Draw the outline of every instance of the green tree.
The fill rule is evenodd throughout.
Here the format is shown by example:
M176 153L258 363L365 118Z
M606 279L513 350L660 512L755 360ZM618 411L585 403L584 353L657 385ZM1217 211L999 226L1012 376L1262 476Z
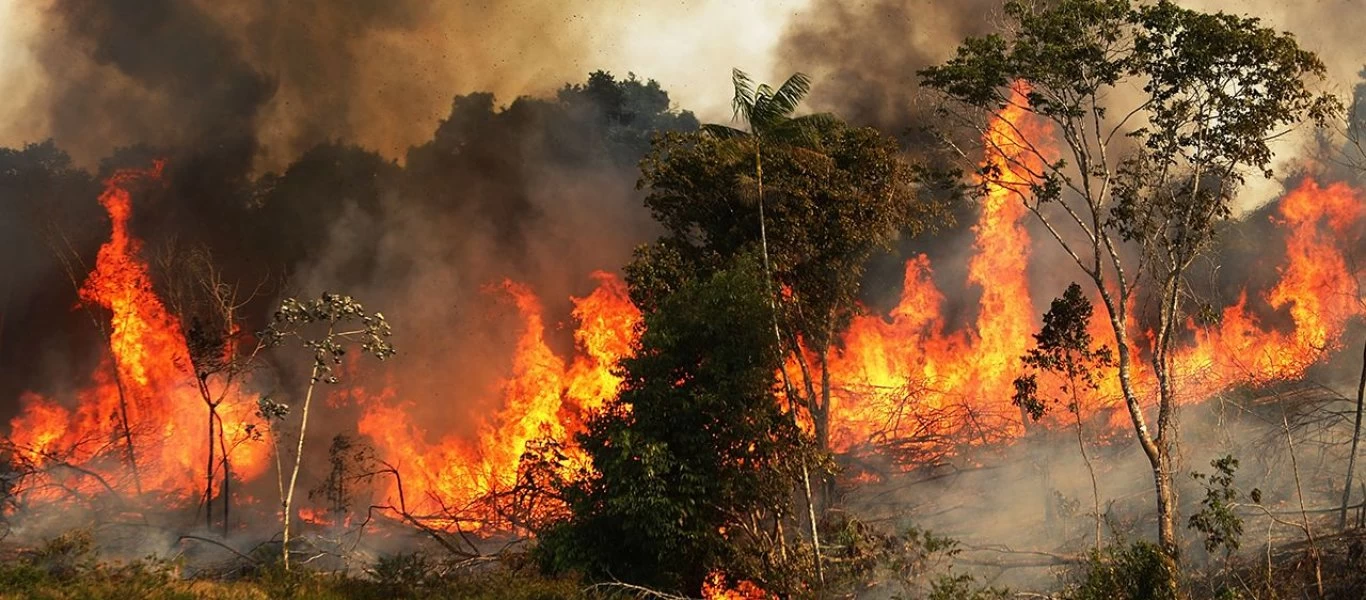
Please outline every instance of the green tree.
M711 124L698 133L674 133L660 136L642 164L641 186L649 189L645 204L667 231L656 243L640 248L626 273L636 303L647 308L683 282L712 271L736 255L756 249L764 259L775 304L775 336L782 339L779 350L799 365L802 377L791 374L794 396L811 414L821 448L828 448L830 384L824 368L829 352L860 307L856 299L869 256L886 249L903 233L917 234L946 221L945 203L919 192L921 172L904 162L895 141L872 129L852 127L829 115L789 116L808 88L805 76L795 75L776 90L762 85L752 91L747 76L736 71L736 115L748 125L748 132ZM798 348L798 341L815 354L816 365L808 364L809 355Z
M1011 184L985 168L981 178L1017 189L1039 221L1096 287L1115 337L1118 376L1135 434L1153 470L1160 548L1174 564L1178 551L1173 456L1175 430L1171 351L1184 320L1183 281L1187 269L1214 237L1217 223L1231 214L1230 201L1248 171L1270 174L1271 140L1307 119L1321 123L1337 110L1335 99L1312 91L1310 84L1324 76L1324 66L1314 54L1299 47L1293 36L1264 27L1259 19L1185 9L1167 0L1133 5L1127 0L1061 0L1054 2L1008 2L1006 33L967 39L951 60L920 72L925 85L943 95L945 117L977 130L984 140L987 120L1019 109L1050 122L1054 131L1046 136L1020 130L1024 157L1011 159L1012 170L1028 170L1036 160L1043 164L1028 185ZM1141 283L1157 311L1150 362L1157 381L1156 422L1151 424L1134 381L1135 349L1128 335L1129 305ZM1054 144L1056 135L1061 159L1042 149ZM1176 569L1167 569L1170 587L1174 589Z
M622 362L623 385L617 402L591 417L578 441L596 470L561 490L572 516L542 535L540 553L551 569L580 569L595 577L612 578L679 592L696 592L710 570L724 567L730 573L760 578L763 572L744 572L769 556L773 539L762 526L784 516L794 475L792 455L799 452L799 432L781 410L777 398L775 341L767 327L770 311L757 261L748 260L682 286L645 316L645 326L636 355Z
M1093 495L1093 514L1095 522L1095 546L1099 551L1102 541L1102 518L1097 477L1091 458L1086 448L1081 409L1083 395L1098 391L1101 373L1113 364L1112 352L1105 346L1096 346L1088 328L1093 314L1093 305L1085 298L1079 285L1072 282L1062 297L1055 299L1043 317L1043 327L1035 336L1035 346L1022 357L1022 362L1031 372L1014 380L1015 393L1011 401L1036 422L1043 417L1049 406L1048 399L1039 397L1038 373L1051 373L1060 379L1058 389L1063 398L1052 398L1052 404L1064 404L1073 417L1079 450L1089 472Z

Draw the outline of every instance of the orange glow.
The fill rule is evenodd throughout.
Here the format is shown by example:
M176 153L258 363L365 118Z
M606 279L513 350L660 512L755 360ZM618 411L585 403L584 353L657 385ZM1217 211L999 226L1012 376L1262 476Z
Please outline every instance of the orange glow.
M207 458L207 411L197 391L184 337L177 321L154 294L147 262L140 256L141 242L130 234L127 224L133 212L131 186L140 181L158 181L163 167L159 161L149 170L120 170L108 179L99 200L111 219L111 237L98 251L95 267L79 291L82 302L108 311L108 356L91 376L93 384L77 393L78 404L73 412L55 401L30 393L21 397L22 412L11 421L11 439L38 465L53 461L75 464L113 481L121 481L127 449L122 427L125 404L142 489L184 497L202 493L203 472ZM255 406L255 398L231 393L219 409L229 440L243 438ZM240 444L232 454L233 473L246 479L259 475L267 466L267 451L263 444Z
M1286 252L1279 282L1265 296L1268 305L1288 313L1292 327L1287 331L1265 327L1248 311L1246 293L1238 303L1225 309L1217 326L1203 330L1194 327L1197 344L1181 353L1174 363L1179 380L1187 382L1186 398L1198 400L1229 386L1245 382L1257 384L1298 378L1326 352L1340 348L1340 337L1349 320L1363 313L1356 280L1338 246L1363 214L1362 194L1340 182L1324 187L1308 179L1281 200L1274 221L1287 228Z
M573 315L579 326L574 332L577 354L568 365L546 343L542 305L527 286L505 281L501 291L512 300L522 320L522 331L516 347L511 374L501 385L498 413L482 424L475 440L428 431L411 422L406 402L367 403L358 429L375 444L379 458L394 465L403 474L406 498L415 498L424 511L434 509L426 499L438 499L444 507L463 510L491 492L513 487L527 442L548 437L567 443L581 429L583 416L615 396L621 379L611 372L617 360L631 353L641 316L627 296L625 285L610 273L595 272L598 288L585 298L573 298ZM382 494L390 503L398 504L398 490L395 482Z
M959 331L945 331L942 311L945 295L933 284L931 262L923 255L907 260L902 298L888 316L870 315L855 319L844 339L844 350L829 359L832 384L831 445L840 452L868 443L887 444L912 460L933 460L953 452L953 447L1008 440L1024 433L1024 417L1011 403L1013 377L1023 373L1018 359L1031 345L1042 316L1031 300L1027 274L1031 243L1022 222L1029 215L1020 195L1040 166L1032 153L1021 153L1020 134L1033 141L1034 149L1049 158L1048 130L1017 106L1025 90L1015 89L1015 99L987 129L987 162L998 175L986 183L967 282L981 292L974 325ZM1341 251L1363 214L1362 194L1340 182L1324 187L1309 179L1281 199L1274 221L1286 230L1286 251L1278 282L1263 298L1272 307L1287 314L1290 327L1272 328L1259 322L1244 300L1224 310L1220 323L1204 330L1190 323L1191 339L1174 352L1173 369L1178 402L1198 402L1232 386L1298 378L1327 351L1336 349L1347 322L1363 313L1356 280ZM1114 409L1122 396L1114 373L1101 379L1101 389L1079 398L1083 419L1108 420L1113 427L1128 427L1126 413ZM1134 351L1134 378L1140 398L1151 403L1156 390L1148 357L1151 334L1138 329L1132 321L1127 325ZM1098 305L1090 329L1097 343L1114 347L1114 335L1103 307ZM1057 379L1041 378L1041 393L1059 397Z
M774 597L751 581L745 580L739 580L734 587L728 585L726 576L717 570L709 573L702 587L701 593L703 600L768 600Z
M840 451L869 441L918 440L917 445L937 446L944 436L972 427L971 436L986 442L1021 432L1019 413L1010 403L1013 378L1019 374L1019 358L1032 342L1031 334L1039 317L1030 300L1028 270L1030 238L1022 223L1028 213L1021 195L1042 166L1023 140L1048 139L1046 126L1018 106L1011 106L987 128L987 164L991 170L977 225L973 228L975 254L969 264L969 282L981 292L975 326L967 331L945 332L941 312L944 296L932 283L929 259L922 255L907 261L902 299L886 320L875 314L855 319L845 339L845 352L831 357L832 400L831 445ZM1026 90L1018 86L1013 91L1015 104L1021 104ZM1037 149L1047 155L1050 148Z
M930 259L922 254L906 261L902 295L890 314L857 317L828 361L832 387L830 435L835 451L855 451L871 443L899 449L907 460L937 460L966 445L1008 442L1026 432L1021 412L1010 401L1022 354L1031 346L1045 305L1032 300L1029 273L1033 243L1025 226L1030 217L1022 195L1041 166L1033 150L1052 157L1049 128L1022 109L1011 106L986 131L988 171L964 287L977 298L964 328L949 328L945 292L935 285ZM518 317L517 343L500 385L472 405L491 407L464 434L434 429L414 416L423 397L407 397L387 371L376 381L350 380L326 399L332 409L351 404L361 413L355 429L381 460L401 473L403 502L431 526L475 528L480 524L457 520L489 518L481 499L514 486L529 442L554 437L571 464L583 466L584 456L571 445L588 415L614 399L621 382L613 367L634 351L642 319L621 280L608 272L593 272L594 291L572 299L573 352L557 353L548 339L545 308L530 286L507 280L490 295L505 300ZM126 464L121 405L126 403L142 489L190 501L204 492L206 413L195 387L181 326L156 296L140 243L129 231L134 183L157 181L162 171L159 163L153 169L120 171L109 179L99 201L110 214L111 232L78 296L108 319L109 352L81 390L61 399L26 393L20 397L21 412L11 421L11 437L25 458L41 465L63 461L104 477L122 492L134 489ZM1280 200L1274 221L1284 231L1286 250L1278 267L1279 281L1263 295L1224 308L1218 324L1203 328L1189 323L1172 362L1180 401L1200 401L1233 386L1299 378L1326 352L1337 348L1347 323L1363 314L1357 283L1341 250L1361 227L1363 195L1345 184L1306 181ZM259 479L270 465L269 442L248 442L233 446L232 469L241 480ZM220 409L228 439L244 437L258 398L246 392L230 394ZM1146 362L1148 333L1130 324L1136 382L1142 399L1151 402L1154 376ZM1116 380L1108 373L1099 391L1082 400L1083 418L1104 421L1120 397ZM749 581L731 587L715 572L702 592L709 598L765 598L769 595ZM376 503L400 504L399 480L385 476L373 478ZM1114 337L1101 306L1090 329L1098 342L1113 346ZM336 516L303 506L302 520L319 525L335 523ZM1108 417L1117 432L1128 416L1117 410ZM1025 89L1015 89L1015 103L1021 103Z

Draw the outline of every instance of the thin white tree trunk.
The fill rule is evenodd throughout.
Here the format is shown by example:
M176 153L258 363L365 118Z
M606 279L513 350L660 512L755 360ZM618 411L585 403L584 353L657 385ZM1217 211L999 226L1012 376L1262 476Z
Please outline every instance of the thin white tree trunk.
M318 367L315 362L303 406L298 442L292 472L283 502L284 513L283 518L283 537L282 554L284 568L287 572L290 568L290 557L289 544L290 540L293 502L293 498L301 465L312 395L316 386L319 373Z

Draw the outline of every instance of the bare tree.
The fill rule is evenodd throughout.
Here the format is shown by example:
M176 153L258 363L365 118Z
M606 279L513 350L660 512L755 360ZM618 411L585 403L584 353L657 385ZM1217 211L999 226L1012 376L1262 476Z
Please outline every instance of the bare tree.
M386 340L391 334L389 325L381 313L367 314L361 304L348 296L324 292L317 300L302 301L292 298L283 300L270 325L259 337L266 347L280 346L288 339L294 339L313 354L311 372L305 392L292 468L287 485L282 482L283 534L283 563L286 570L290 569L290 542L294 495L303 457L305 439L313 396L318 383L336 384L339 380L334 373L334 366L341 364L348 345L358 346L361 351L383 361L393 355L395 348ZM282 417L288 410L288 406L272 403L268 405L263 402L263 413L269 411L274 417Z
M184 250L172 240L159 253L157 263L163 277L167 305L180 322L187 344L189 367L194 373L197 391L207 410L205 484L203 500L206 528L213 528L214 485L218 468L222 469L222 483L219 490L222 503L222 526L224 534L228 533L231 505L231 460L229 444L219 408L230 397L238 397L243 376L253 370L258 356L264 348L262 340L248 340L239 326L238 313L254 299L263 286L259 285L249 294L244 295L238 285L227 283L208 249L201 247Z

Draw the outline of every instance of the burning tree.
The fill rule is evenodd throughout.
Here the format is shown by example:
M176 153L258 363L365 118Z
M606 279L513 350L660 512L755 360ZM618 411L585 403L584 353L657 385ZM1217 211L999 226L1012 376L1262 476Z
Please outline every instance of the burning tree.
M1271 175L1272 141L1305 119L1321 123L1337 109L1334 98L1313 92L1308 82L1324 77L1324 66L1314 54L1300 48L1292 36L1263 27L1258 19L1190 11L1168 1L1136 6L1125 0L1064 0L1056 3L1008 2L1008 33L966 40L952 60L920 72L925 84L948 100L942 113L975 130L989 147L1002 151L1010 166L1030 173L1030 181L1002 180L1000 165L990 164L980 170L981 180L1013 189L1065 252L1094 285L1115 338L1118 379L1137 438L1153 470L1160 545L1168 561L1175 562L1178 552L1173 460L1175 389L1172 366L1173 343L1184 320L1185 272L1215 236L1217 223L1231 214L1230 201L1249 170ZM1150 426L1144 392L1135 381L1136 350L1129 338L1132 302L1141 283L1158 308L1149 359L1156 381L1156 422ZM1011 114L1034 114L1050 123L1063 144L1062 159L1045 150L1053 141L1014 127ZM1005 124L1009 135L991 129L987 123Z
M214 483L220 467L222 472L219 493L221 498L223 532L227 534L231 506L232 452L239 444L258 439L259 429L253 426L236 432L236 437L229 439L220 409L231 396L240 393L241 385L255 367L255 360L264 346L261 340L248 340L239 326L238 312L254 299L260 288L244 295L239 286L226 282L207 248L181 249L172 241L159 255L158 265L164 277L166 305L184 327L189 367L193 372L196 390L207 411L205 482L203 501L207 529L213 526Z
M280 469L283 534L282 560L286 571L290 565L290 543L294 493L303 457L305 438L314 391L318 383L336 384L339 380L334 373L335 365L340 365L349 345L359 346L361 351L383 361L394 354L394 348L386 339L391 335L390 326L381 313L367 314L360 303L348 296L324 292L317 300L302 301L292 298L285 299L274 315L272 324L259 336L267 348L280 345L292 337L313 354L310 377L304 395L293 465L287 484L283 480L283 468ZM287 406L263 400L261 413L273 422L279 422L287 413ZM280 464L277 442L277 466Z

